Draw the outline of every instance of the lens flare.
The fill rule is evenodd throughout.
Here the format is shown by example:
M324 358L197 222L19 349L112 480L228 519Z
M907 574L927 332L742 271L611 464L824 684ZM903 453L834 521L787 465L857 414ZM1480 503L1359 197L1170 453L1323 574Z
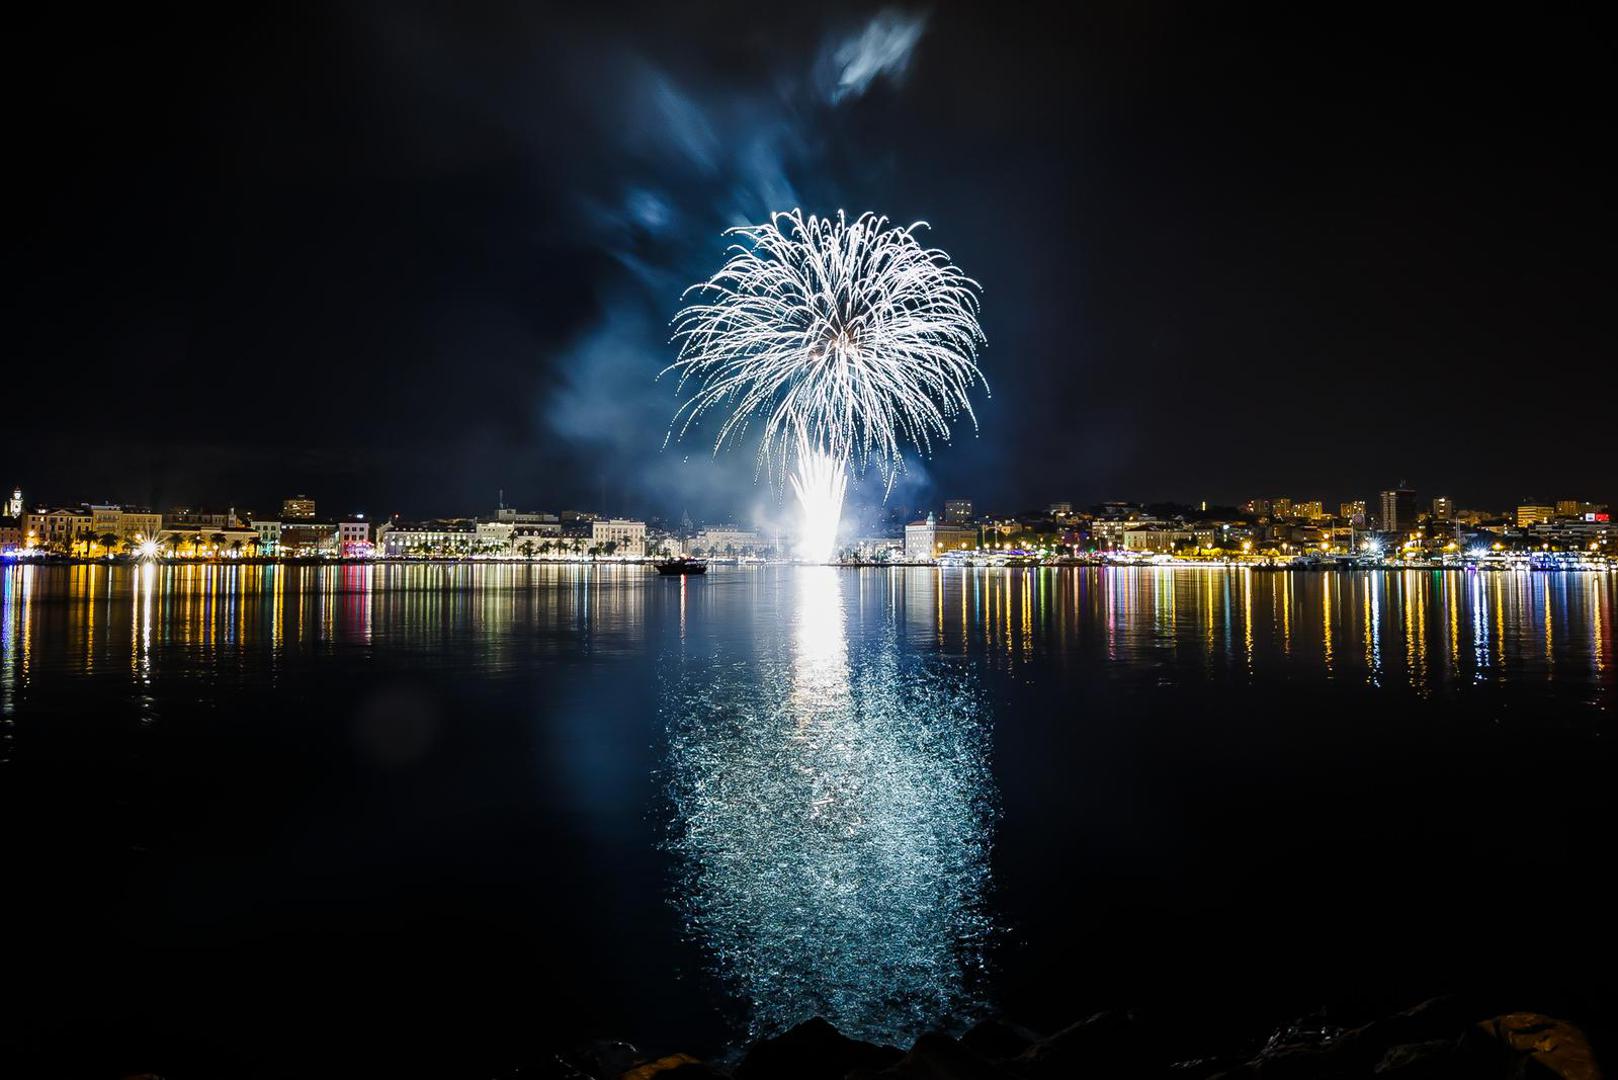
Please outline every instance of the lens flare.
M956 269L944 251L924 248L914 236L925 221L903 228L869 212L848 223L843 213L823 218L796 210L726 232L742 238L716 275L686 291L700 300L683 308L672 322L680 353L663 373L678 372L681 401L668 438L683 437L705 413L721 414L713 450L741 441L753 423L760 425L759 465L774 485L789 482L800 507L799 556L820 563L833 555L850 470L875 466L890 492L908 448L930 455L934 440L949 441L952 422L963 413L977 426L968 393L977 382L988 388L975 360L985 340L978 322L980 285Z

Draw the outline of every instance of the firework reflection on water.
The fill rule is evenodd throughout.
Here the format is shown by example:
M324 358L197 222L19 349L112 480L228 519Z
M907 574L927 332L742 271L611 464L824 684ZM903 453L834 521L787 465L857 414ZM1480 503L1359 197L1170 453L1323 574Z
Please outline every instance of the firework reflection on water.
M840 572L827 567L796 570L794 616L776 638L757 641L754 657L683 657L667 686L669 843L678 865L674 899L716 978L740 1014L741 1036L756 1039L820 1014L851 1035L901 1043L924 1030L969 1021L982 1009L981 969L990 926L985 907L994 804L986 719L966 677L934 656L906 655L891 629L852 643L848 640Z

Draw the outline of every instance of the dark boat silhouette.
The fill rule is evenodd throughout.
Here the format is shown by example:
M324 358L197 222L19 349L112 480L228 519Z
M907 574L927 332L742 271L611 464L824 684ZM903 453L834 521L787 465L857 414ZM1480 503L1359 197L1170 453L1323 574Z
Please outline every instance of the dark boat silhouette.
M664 575L677 575L700 574L705 573L708 567L706 562L701 560L688 558L679 558L662 561L655 564L657 571Z

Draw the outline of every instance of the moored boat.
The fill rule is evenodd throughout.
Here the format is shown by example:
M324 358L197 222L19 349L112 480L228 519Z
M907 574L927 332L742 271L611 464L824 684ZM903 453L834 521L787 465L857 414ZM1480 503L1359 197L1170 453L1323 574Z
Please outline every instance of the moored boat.
M707 569L707 563L702 560L687 558L665 560L654 564L659 573L665 575L678 575L701 574L705 573Z

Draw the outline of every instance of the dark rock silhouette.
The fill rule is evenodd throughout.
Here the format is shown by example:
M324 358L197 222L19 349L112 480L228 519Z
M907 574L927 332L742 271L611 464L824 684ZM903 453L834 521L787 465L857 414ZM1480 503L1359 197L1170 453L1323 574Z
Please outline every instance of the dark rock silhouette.
M842 1035L826 1020L816 1017L798 1025L781 1035L755 1043L749 1048L734 1073L737 1080L841 1080L856 1069L881 1069L899 1060L903 1055L897 1048L858 1041Z
M1212 1046L1202 1056L1176 1061L1163 1047L1175 1044L1175 1032L1153 1029L1133 1012L1103 1011L1045 1037L1001 1018L982 1021L958 1038L938 1032L921 1035L908 1051L849 1038L818 1017L749 1046L731 1071L684 1054L644 1055L626 1042L600 1041L558 1058L538 1076L560 1080L857 1080L1355 1080L1603 1080L1590 1039L1574 1024L1534 1012L1499 1012L1492 1004L1444 996L1372 1021L1347 1025L1323 1013L1309 1014L1269 1034L1232 1033L1226 1046Z

